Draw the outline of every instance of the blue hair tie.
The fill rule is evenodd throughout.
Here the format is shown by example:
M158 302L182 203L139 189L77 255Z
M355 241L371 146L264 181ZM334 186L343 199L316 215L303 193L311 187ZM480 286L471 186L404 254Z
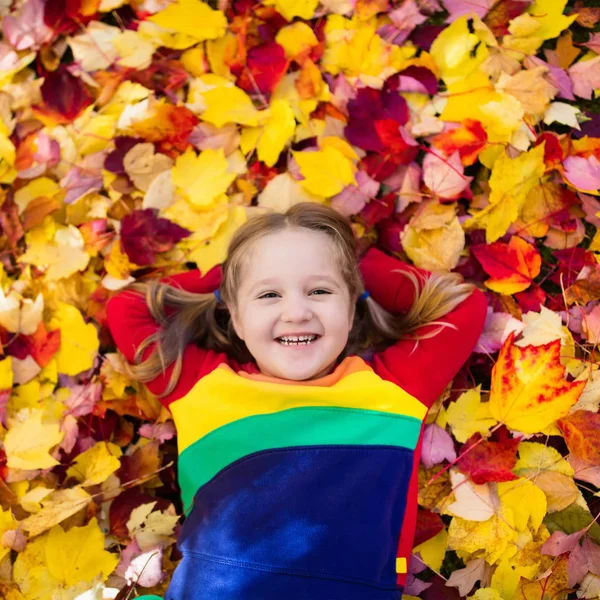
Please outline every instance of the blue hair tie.
M222 301L219 289L217 289L214 291L214 295L217 300L218 303L221 303Z
M364 291L359 298L359 301L363 301L367 299L370 295L368 291Z

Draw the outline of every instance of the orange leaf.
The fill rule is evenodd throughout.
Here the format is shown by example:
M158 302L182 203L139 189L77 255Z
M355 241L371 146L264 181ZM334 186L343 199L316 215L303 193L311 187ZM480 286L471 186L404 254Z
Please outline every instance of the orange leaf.
M600 414L584 410L579 410L570 414L563 418L558 422L558 426L562 433L571 454L577 458L589 464L600 466Z
M484 269L492 277L484 283L490 289L500 294L509 295L523 291L529 287L535 277L540 274L541 262L541 257L536 248L517 236L513 236L508 243L496 242L489 245L484 244L472 246L471 250Z
M586 381L567 382L564 378L565 368L560 361L561 343L559 339L537 346L530 345L522 348L514 345L515 333L511 332L500 350L498 359L492 370L490 402L490 409L493 417L498 421L503 423L510 429L528 433L538 433L567 414L570 408L578 399L586 385Z
M191 132L199 121L197 117L184 106L176 106L169 104L163 104L157 106L152 117L133 123L131 128L148 142L160 142L158 150L169 155L177 156L178 153L173 154L173 149L183 152L190 146L188 139Z
M476 161L479 154L485 147L487 142L487 135L480 121L469 119L465 119L463 123L458 127L435 136L432 140L432 145L443 152L446 156L450 156L458 150L463 166L467 166L471 165Z

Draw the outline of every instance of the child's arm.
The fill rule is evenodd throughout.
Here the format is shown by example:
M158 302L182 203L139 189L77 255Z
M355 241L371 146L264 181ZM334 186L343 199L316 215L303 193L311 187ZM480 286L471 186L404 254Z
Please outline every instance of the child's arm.
M130 290L124 290L109 300L107 307L108 325L117 347L127 360L132 363L137 348L142 341L157 331L160 327L153 318L143 296ZM199 378L205 369L205 362L209 353L206 349L200 348L194 344L189 344L184 352L181 375L173 391L160 400L165 406L187 393ZM203 277L198 269L163 278L159 281L196 293L209 293L217 289L221 281L221 266L217 265ZM157 395L163 392L170 379L175 364L171 364L164 373L145 384L151 392ZM155 344L150 344L141 357L145 360L151 353Z
M416 341L411 339L401 340L373 357L372 361L375 371L384 378L395 382L412 395L429 407L433 404L470 355L483 329L487 311L487 299L481 291L475 289L466 299L446 315L437 320L453 324L456 328L445 327L433 337ZM360 269L367 289L376 302L391 312L407 312L414 299L414 288L411 282L400 273L393 273L393 269L417 269L372 247L361 261ZM421 334L437 329L438 324L420 326L414 333ZM420 270L423 274L431 274L427 271Z

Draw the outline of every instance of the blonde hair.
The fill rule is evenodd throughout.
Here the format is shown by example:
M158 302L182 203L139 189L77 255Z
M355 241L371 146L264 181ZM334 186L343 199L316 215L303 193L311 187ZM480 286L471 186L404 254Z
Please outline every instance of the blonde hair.
M253 244L268 235L288 229L305 230L327 235L334 251L334 257L347 284L351 299L355 302L365 289L358 263L356 239L348 219L333 209L319 203L303 202L292 206L285 213L269 212L252 217L236 231L228 247L227 257L222 266L222 279L220 287L221 304L213 293L194 293L154 280L134 283L127 287L144 295L151 314L160 326L158 331L143 341L138 348L132 365L127 365L128 374L134 379L143 382L151 381L175 363L172 375L162 397L172 392L180 376L184 350L189 343L195 343L204 348L226 353L240 364L254 360L245 344L235 333L227 305L236 306L236 293ZM371 347L384 347L402 338L421 339L432 337L449 324L435 320L450 311L465 299L474 288L473 284L463 282L460 274L433 272L428 279L415 272L398 271L409 279L417 292L411 307L405 314L391 314L370 297L358 305L347 345L341 357L360 353ZM439 328L422 335L413 332L424 324L438 324ZM157 345L148 358L142 362L143 351L155 341ZM172 314L166 315L167 306Z

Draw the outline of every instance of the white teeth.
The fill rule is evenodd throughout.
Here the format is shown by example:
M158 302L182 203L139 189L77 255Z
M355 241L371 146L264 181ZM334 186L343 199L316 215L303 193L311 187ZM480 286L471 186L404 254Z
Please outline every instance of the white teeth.
M307 345L313 342L317 339L317 335L312 335L306 336L287 336L278 338L279 343L286 345Z

